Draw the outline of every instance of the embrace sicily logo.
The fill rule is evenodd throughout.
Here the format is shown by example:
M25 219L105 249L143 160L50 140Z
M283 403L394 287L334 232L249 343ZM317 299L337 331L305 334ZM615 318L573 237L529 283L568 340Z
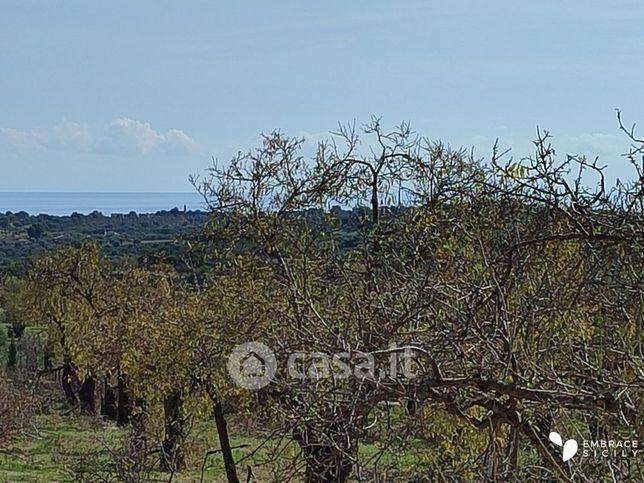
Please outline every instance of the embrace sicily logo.
M578 451L578 442L574 439L570 439L564 442L562 437L559 433L555 432L550 432L549 436L549 440L553 443L562 448L562 460L565 462L571 459Z

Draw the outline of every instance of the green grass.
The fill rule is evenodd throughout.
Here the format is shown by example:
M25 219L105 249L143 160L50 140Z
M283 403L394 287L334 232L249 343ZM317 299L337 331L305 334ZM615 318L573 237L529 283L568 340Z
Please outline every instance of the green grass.
M0 453L0 482L67 482L73 480L67 468L72 460L88 454L100 452L110 446L117 448L122 437L126 436L128 430L119 428L110 423L103 423L96 418L73 415L48 414L35 416L30 427L24 430L15 442L7 451ZM186 440L188 469L175 477L174 481L187 483L200 481L203 456L209 449L219 448L214 422L202 421L193 425L189 436ZM210 482L226 481L220 453L208 456L204 474L204 480ZM262 440L256 437L231 437L232 446L247 444L247 448L234 451L235 460L239 460L251 449L260 444ZM267 447L239 469L245 472L248 464L252 465L254 473L258 477L263 474L268 475L255 466L267 457L272 448ZM259 481L269 481L268 477ZM161 472L158 478L163 479Z
M0 454L0 482L66 482L73 481L69 468L71 462L88 454L99 454L99 461L107 461L107 447L118 448L128 429L118 428L111 423L103 423L98 418L52 413L36 415L29 426L20 435L8 451ZM241 460L264 441L258 433L252 435L241 426L233 423L231 427L231 442L233 446L246 444L246 448L234 450L235 461L242 460L238 467L240 478L245 481L247 467L251 466L257 481L276 481L272 474L272 466L285 465L293 461L297 454L296 444L291 441L284 441L285 449L275 461L277 443L270 442L250 458ZM203 458L207 451L219 448L214 421L196 421L191 425L186 447L188 469L177 475L173 481L184 483L200 481ZM419 463L422 448L410 448L402 454L387 452L382 453L376 444L362 444L360 448L361 460L381 470L386 469L403 472ZM204 482L226 482L220 452L208 456L204 474ZM159 481L167 481L167 476L158 473Z
M96 420L83 417L70 418L53 414L35 416L30 427L25 429L7 454L0 455L0 481L7 482L46 482L69 481L69 477L66 473L62 454L69 452L81 452L91 446L99 434L107 438L114 437L113 430L97 426Z

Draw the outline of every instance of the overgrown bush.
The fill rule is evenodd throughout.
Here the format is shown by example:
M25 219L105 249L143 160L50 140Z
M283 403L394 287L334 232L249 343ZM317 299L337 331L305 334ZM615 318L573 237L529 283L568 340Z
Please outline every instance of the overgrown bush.
M141 443L150 439L141 437L140 431L134 429L115 444L113 442L103 441L97 442L98 450L81 455L67 455L68 465L68 471L71 480L80 483L135 483L167 481L167 476L163 479L158 478L158 464L159 460L158 449Z
M0 449L6 449L10 444L19 431L27 425L37 406L35 398L28 393L24 388L15 385L0 372Z

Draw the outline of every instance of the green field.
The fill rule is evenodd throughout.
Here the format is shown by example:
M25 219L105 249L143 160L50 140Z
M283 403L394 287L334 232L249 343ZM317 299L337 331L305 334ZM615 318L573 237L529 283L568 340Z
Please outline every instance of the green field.
M85 457L95 461L107 462L110 448L118 447L120 440L127 436L128 428L121 429L110 423L103 423L96 418L80 416L64 416L60 414L36 415L29 429L23 431L12 446L0 454L0 482L61 482L74 481L74 476L70 469L75 463ZM217 447L215 427L204 422L195 424L187 441L189 470L174 476L173 481L184 482L200 481L204 454L210 449ZM204 481L225 481L222 462L214 455L208 456L208 461L204 469ZM233 438L232 445L251 444L259 444L259 440L255 438ZM160 472L154 475L158 481L168 481L169 476ZM239 458L243 457L242 450L235 450L235 456ZM263 473L254 469L255 476Z
M0 482L65 482L80 481L72 469L82 462L106 468L111 464L110 455L128 435L129 428L118 428L112 423L104 423L99 418L76 415L66 415L62 412L56 411L49 414L41 414L34 416L28 427L24 429L7 449L0 451ZM249 431L240 425L232 425L231 445L246 447L234 450L235 459L240 462L237 469L241 479L245 482L250 466L255 481L280 481L273 473L274 468L290 466L297 457L295 443L278 444L282 451L281 456L276 459L277 442L262 444L265 440L258 434L247 436L235 436ZM210 451L219 447L214 422L200 421L193 424L186 442L188 469L171 477L174 482L201 482L203 466L203 482L226 482L223 464L219 453L208 454L204 466L204 456ZM363 444L360 449L362 460L371 462L372 469L378 466L380 474L398 475L418 463L422 448L415 448L402 455L382 454L376 444ZM150 476L152 481L170 481L170 474L155 471ZM82 481L122 481L116 477L110 479L104 475L105 479L88 479ZM250 457L246 457L257 447L261 448ZM296 475L292 481L300 481Z

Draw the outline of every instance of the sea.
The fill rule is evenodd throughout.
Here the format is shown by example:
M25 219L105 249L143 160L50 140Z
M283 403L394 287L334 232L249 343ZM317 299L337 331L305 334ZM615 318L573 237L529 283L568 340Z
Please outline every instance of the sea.
M0 213L24 211L32 215L45 214L59 216L67 216L75 212L81 214L87 214L97 211L107 216L116 213L128 213L133 211L139 213L153 213L164 210L170 210L174 208L192 210L206 210L203 198L196 192L0 192Z

